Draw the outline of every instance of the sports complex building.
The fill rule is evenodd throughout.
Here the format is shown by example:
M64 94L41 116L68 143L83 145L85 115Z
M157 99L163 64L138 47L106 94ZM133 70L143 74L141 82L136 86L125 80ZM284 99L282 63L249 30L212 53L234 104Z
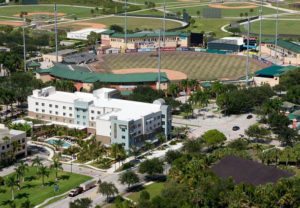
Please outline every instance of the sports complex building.
M157 49L160 43L160 47L170 48L185 47L190 47L190 34L181 32L167 32L159 34L159 32L144 31L136 33L127 34L126 38L127 40L127 44L125 40L125 35L122 33L116 33L113 31L106 31L101 34L101 47L116 48L121 50L130 49L128 50L149 49ZM159 41L159 36L161 37Z
M48 87L40 90L34 90L32 95L28 96L28 116L34 118L51 122L55 124L68 126L72 128L87 129L89 133L95 134L97 139L103 143L109 145L115 143L120 143L124 145L125 149L129 150L133 146L141 146L147 141L153 141L155 134L162 131L168 138L171 130L171 110L169 106L164 104L163 99L156 100L153 104L118 99L119 93L116 89L102 88L89 93L77 92L73 93L58 91L53 87Z
M89 68L82 66L74 65L56 64L52 67L47 69L39 69L35 71L37 79L40 79L44 82L46 82L57 79L73 81L78 92L83 89L89 91L91 90L94 84L98 82L108 87L110 87L123 91L133 90L135 88L139 85L147 85L153 88L153 89L157 89L159 84L159 78L160 80L160 89L167 89L168 84L169 80L165 72L161 72L159 77L159 73L152 72L140 73L117 74L109 73L98 73L92 72Z

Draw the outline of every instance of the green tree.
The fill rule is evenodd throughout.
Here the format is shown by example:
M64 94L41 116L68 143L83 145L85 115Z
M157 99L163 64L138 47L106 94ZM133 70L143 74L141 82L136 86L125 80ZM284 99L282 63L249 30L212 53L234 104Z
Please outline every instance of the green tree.
M134 172L130 170L128 171L127 171L120 175L119 180L122 184L126 184L128 185L128 189L129 188L133 185L139 182L140 181L138 175Z
M37 170L41 167L39 166L42 166L42 161L40 157L38 156L36 156L32 161L32 165L31 163L32 167L36 167L37 172L39 171Z
M38 172L37 173L42 179L42 184L44 187L45 182L44 179L45 177L49 177L49 171L47 167L42 165L41 167L40 165Z
M210 148L213 148L219 145L223 144L224 140L225 142L227 138L226 137L223 133L215 129L213 129L205 132L202 136L202 138L207 146Z
M92 200L89 198L79 198L81 199L77 199L74 201L69 203L69 208L88 208L92 207Z
M266 136L270 135L270 131L265 128L261 127L257 124L255 124L251 125L246 131L245 129L245 133L248 137L253 138L256 140L260 138L262 139L266 138Z
M30 208L34 206L29 200L28 198L27 200L21 203L21 208Z
M19 182L19 187L21 187L21 183L24 182L24 178L26 171L27 173L29 169L28 168L28 164L24 163L24 161L20 161L20 162L15 169L18 182Z
M6 183L5 181L7 187L9 187L11 192L11 199L13 202L15 198L14 195L14 191L15 187L18 187L18 182L15 177L16 176L10 176L6 179Z
M114 184L113 183L103 182L101 183L100 183L98 188L98 192L101 193L101 194L106 196L106 201L108 202L110 196L115 196L113 195L118 194L118 190Z
M182 156L181 152L180 152L176 150L168 150L166 153L165 158L166 162L169 162L167 163L172 164L173 162L174 161Z
M49 167L55 170L55 176L57 180L58 178L58 172L59 170L63 170L62 163L60 162L60 158L56 156L57 157L54 157L52 165Z
M119 25L113 24L108 28L111 30L113 30L118 33L124 33L124 28Z
M147 173L150 176L154 176L155 174L159 174L163 173L163 162L161 161L157 158L152 158L154 159L148 159L142 162L139 167L139 172L143 174L143 173Z

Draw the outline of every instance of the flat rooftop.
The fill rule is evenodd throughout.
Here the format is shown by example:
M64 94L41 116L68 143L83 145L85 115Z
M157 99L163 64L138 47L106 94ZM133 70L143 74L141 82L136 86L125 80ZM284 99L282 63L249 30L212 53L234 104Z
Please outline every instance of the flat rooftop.
M17 130L15 130L11 129L11 130L7 128L0 128L0 142L1 144L4 140L2 139L5 137L9 137L9 138L17 135L25 133L25 132Z
M160 104L145 103L141 102L131 101L113 98L104 98L103 93L107 93L115 91L115 89L107 88L102 88L99 90L97 90L97 97L92 94L93 93L75 92L73 93L58 91L51 93L50 92L48 96L30 95L31 98L37 98L49 101L54 101L71 104L76 100L84 101L89 102L93 101L92 107L99 108L113 108L116 110L114 111L98 117L102 120L109 120L110 116L117 116L119 120L124 120L128 121L133 119L135 120L140 118L146 115L160 111Z
M233 156L228 156L223 158L216 164L212 167L212 171L221 178L226 179L232 177L236 184L242 183L251 184L256 186L261 185L268 183L275 183L281 178L294 176L291 172L281 170L275 167L267 166L258 162L237 157Z

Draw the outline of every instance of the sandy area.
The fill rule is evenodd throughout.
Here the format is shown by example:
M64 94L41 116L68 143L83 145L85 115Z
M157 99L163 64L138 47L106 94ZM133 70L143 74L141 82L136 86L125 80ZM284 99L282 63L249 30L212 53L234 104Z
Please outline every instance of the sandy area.
M50 12L28 12L26 16L42 15L45 15L54 16L54 13ZM64 16L67 14L63 13L57 13L57 16ZM16 14L13 16L18 17L20 16L20 14Z
M23 22L21 21L0 21L0 25L7 25L16 27L24 25L23 24Z
M245 5L243 6L234 6L229 4L231 3L226 4L226 3L222 4L211 4L208 6L212 8L227 9L246 9L257 8L258 6L254 4L248 3L240 3Z
M122 74L139 73L155 72L159 71L157 69L145 68L133 68L131 69L127 69L113 70L112 73L118 74ZM161 69L161 72L165 72L166 73L169 80L174 81L180 80L187 79L187 75L181 72L167 69Z
M98 23L83 22L77 22L73 24L77 25L84 26L91 28L103 29L107 27L106 25Z

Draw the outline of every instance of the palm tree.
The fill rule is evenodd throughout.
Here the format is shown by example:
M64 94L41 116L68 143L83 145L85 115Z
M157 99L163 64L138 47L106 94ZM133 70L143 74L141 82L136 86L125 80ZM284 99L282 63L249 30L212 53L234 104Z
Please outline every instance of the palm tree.
M6 186L10 187L11 193L11 200L14 201L14 189L17 185L18 187L18 182L15 177L16 176L9 176L6 181Z
M177 84L173 83L170 83L168 86L167 93L173 97L174 99L175 95L176 97L179 91L179 88Z
M16 173L18 182L19 184L19 189L21 185L21 184L24 180L25 172L28 171L28 164L27 164L22 161L21 161L19 165L18 164L17 168L15 168Z
M41 177L42 177L42 184L44 187L44 179L45 175L47 177L49 177L49 171L47 167L42 165L43 166L40 166L37 174Z
M57 139L56 141L55 139L53 145L55 146L56 150L60 150L63 146L64 145L64 141L60 139Z
M60 163L59 158L60 157L55 157L53 160L53 164L49 167L55 170L55 174L57 180L58 178L58 170L63 170L62 163Z
M199 9L197 12L196 12L198 17L200 18L200 13L201 13Z
M122 144L114 143L116 144L112 144L111 147L111 154L113 158L115 158L116 161L119 162L125 158L126 158L126 152ZM116 164L115 167L116 169Z
M35 165L37 172L39 168L41 165L42 167L42 161L40 157L36 156L32 161L32 167L34 167Z
M28 198L27 200L22 203L21 206L23 208L29 208L33 207L33 205L29 200Z
M103 182L101 183L100 183L98 188L98 192L101 193L101 194L106 196L106 200L108 203L108 200L110 196L115 196L113 195L118 194L118 190L114 184L113 183Z

